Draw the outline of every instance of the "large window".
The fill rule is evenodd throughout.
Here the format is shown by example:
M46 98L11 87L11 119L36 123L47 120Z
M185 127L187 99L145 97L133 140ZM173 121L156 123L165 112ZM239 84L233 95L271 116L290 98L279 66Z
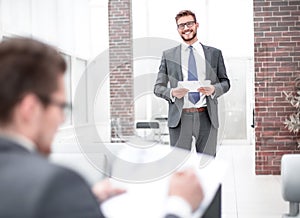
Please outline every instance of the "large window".
M87 95L87 88L86 84L87 76L86 70L87 62L86 60L63 53L61 53L65 60L67 64L67 69L65 75L65 85L66 91L67 101L71 103L73 109L66 114L66 119L63 125L65 127L73 124L73 120L74 110L82 115L79 117L82 119L80 120L83 124L88 122L87 109L87 101L86 103ZM81 107L74 108L74 101L76 97L77 87L80 80L83 80L82 83L86 85L82 86L80 92L81 96L85 96L80 100L84 102L82 102Z

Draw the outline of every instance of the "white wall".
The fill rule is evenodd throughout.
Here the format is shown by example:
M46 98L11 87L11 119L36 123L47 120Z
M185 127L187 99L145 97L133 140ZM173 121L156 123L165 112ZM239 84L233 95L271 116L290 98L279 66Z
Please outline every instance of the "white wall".
M2 39L3 35L3 23L4 22L0 21L0 39ZM2 1L0 0L0 12L2 12Z
M1 18L3 26L4 34L9 35L14 35L31 36L42 40L58 47L62 50L69 54L77 56L85 59L89 59L99 53L107 47L108 40L107 31L107 0L94 0L92 1L86 0L6 0L1 0L2 7L1 14Z
M228 56L249 57L253 57L253 8L253 2L250 0L230 0L226 1L218 0L188 0L184 1L180 0L132 0L133 10L133 38L148 37L162 37L181 42L181 39L177 32L175 20L175 16L180 10L187 9L191 10L195 13L199 24L198 35L199 40L204 43L219 48Z

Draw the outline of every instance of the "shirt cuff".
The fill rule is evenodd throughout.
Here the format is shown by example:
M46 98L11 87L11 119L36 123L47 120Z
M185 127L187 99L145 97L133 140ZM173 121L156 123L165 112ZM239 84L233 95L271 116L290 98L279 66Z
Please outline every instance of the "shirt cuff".
M172 96L172 90L174 89L171 89L170 92L170 98L173 103L175 102L176 97Z
M187 201L180 197L176 196L170 196L167 201L166 210L166 214L172 214L181 217L186 218L190 218L192 215L192 208L190 204Z

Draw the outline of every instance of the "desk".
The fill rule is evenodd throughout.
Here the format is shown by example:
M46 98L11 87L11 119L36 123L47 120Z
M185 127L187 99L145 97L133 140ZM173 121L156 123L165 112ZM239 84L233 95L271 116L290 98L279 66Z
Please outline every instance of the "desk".
M111 199L103 203L101 207L104 214L111 218L125 217L136 218L152 218L161 217L164 213L164 208L167 198L169 179L169 175L152 181L133 184L132 182L116 181L112 181L115 185L123 187L127 189L127 193ZM205 196L202 203L192 217L198 218L200 217L207 218L221 218L221 179L224 174L226 164L220 162L212 159L209 161L203 161L208 156L197 154L191 154L183 166L181 166L179 170L182 168L196 166L199 178L203 187ZM137 166L129 172L134 174L145 173L145 170ZM160 155L167 147L163 145L164 149L160 149ZM203 164L199 168L199 160ZM125 152L124 154L128 159L128 153ZM118 168L118 162L113 166ZM162 165L158 165L157 168L160 169ZM147 158L146 158L142 158L145 162ZM112 177L115 175L112 172ZM186 150L181 152L187 152Z

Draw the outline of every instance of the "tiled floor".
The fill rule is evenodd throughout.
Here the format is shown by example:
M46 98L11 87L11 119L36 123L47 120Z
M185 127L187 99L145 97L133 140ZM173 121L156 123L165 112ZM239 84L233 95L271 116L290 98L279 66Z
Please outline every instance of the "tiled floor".
M277 218L288 212L288 203L283 201L281 194L281 181L280 176L273 176L269 175L265 176L255 176L254 155L254 146L237 145L233 146L224 145L220 147L217 158L226 161L229 165L223 184L222 201L222 218Z

